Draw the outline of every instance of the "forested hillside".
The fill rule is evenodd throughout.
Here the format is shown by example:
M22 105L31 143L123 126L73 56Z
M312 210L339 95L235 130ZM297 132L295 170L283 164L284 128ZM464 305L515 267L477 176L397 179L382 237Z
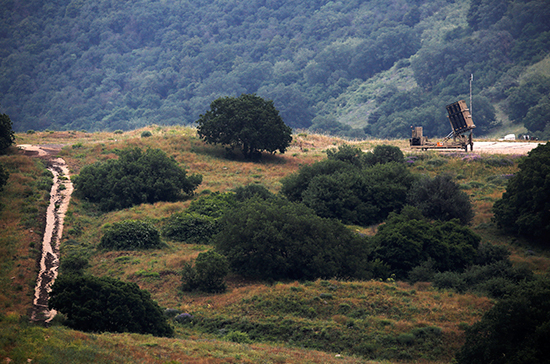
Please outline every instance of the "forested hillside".
M426 135L444 135L449 131L444 105L468 97L470 77L474 75L473 112L478 134L488 132L502 121L508 119L541 137L550 137L547 115L550 110L550 69L548 58L550 51L550 3L544 0L401 0L341 1L311 0L298 2L263 0L238 1L172 0L160 1L0 0L0 112L10 115L16 131L52 129L127 130L155 123L161 125L192 124L217 97L254 93L272 100L288 126L354 137L408 137L411 125L424 125Z

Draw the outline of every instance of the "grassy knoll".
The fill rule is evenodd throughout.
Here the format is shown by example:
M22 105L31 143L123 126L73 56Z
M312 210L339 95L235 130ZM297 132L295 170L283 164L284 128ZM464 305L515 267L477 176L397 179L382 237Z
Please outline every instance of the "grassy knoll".
M31 303L32 286L36 275L35 262L41 229L40 218L46 205L47 175L41 162L21 155L0 156L0 161L8 166L10 179L1 197L0 293L0 361L8 357L16 362L63 363L93 362L188 363L367 363L374 359L381 363L411 362L426 363L448 363L464 339L463 329L479 319L493 303L489 298L434 290L429 283L408 284L394 281L344 282L333 280L319 280L312 282L277 282L270 284L246 280L236 276L228 277L228 291L223 294L182 293L179 289L181 265L212 247L206 244L187 244L164 240L164 248L145 251L124 251L108 252L97 250L105 224L130 219L148 219L160 228L165 217L185 209L191 200L135 206L124 210L103 213L90 203L73 198L66 216L61 252L63 256L75 253L90 258L88 272L100 276L109 276L132 282L149 291L160 306L189 314L193 317L182 324L171 320L177 335L172 339L133 334L87 334L67 329L57 324L47 328L30 325L25 314ZM203 182L197 190L197 196L253 183L262 184L273 192L279 192L281 178L325 157L325 150L343 144L344 140L320 135L297 134L286 154L267 155L258 163L245 161L239 155L227 159L222 148L204 144L190 127L150 127L126 133L42 132L17 135L17 144L65 144L61 154L75 175L85 165L114 158L116 150L128 147L161 148L191 173L203 174ZM507 177L517 171L518 155L480 156L458 152L409 152L405 140L368 140L353 142L366 151L379 144L392 144L403 148L408 166L415 173L433 175L447 173L470 195L476 214L471 227L487 242L505 245L513 251L512 261L540 273L548 270L550 263L548 253L530 242L500 234L491 221L493 203L503 194ZM377 232L374 226L356 230L369 234ZM141 137L142 131L151 131L152 137Z
M4 189L0 194L0 312L8 314L26 314L32 303L37 273L36 261L39 257L39 248L45 223L45 212L49 202L49 193L52 183L52 176L42 161L17 154L0 155L0 162L8 171L10 175L8 182Z

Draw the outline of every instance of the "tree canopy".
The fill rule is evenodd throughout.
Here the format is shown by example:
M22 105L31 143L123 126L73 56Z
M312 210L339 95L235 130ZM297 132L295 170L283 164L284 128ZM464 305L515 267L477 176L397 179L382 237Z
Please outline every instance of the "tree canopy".
M456 220L444 222L438 221L430 222L414 207L406 206L400 214L392 213L386 222L380 226L378 232L371 240L374 247L373 257L378 258L389 265L392 273L399 278L404 278L411 269L428 260L433 261L434 267L438 271L461 270L474 263L481 238L468 228L460 225Z
M452 181L452 177L448 175L439 175L433 178L427 177L421 178L414 183L408 193L407 200L408 203L418 208L422 213L427 218L445 221L457 219L464 225L468 224L472 219L474 215L471 203L468 194L460 190L458 185Z
M338 151L331 150L327 151L327 159L302 168L296 173L282 179L281 193L291 201L301 202L311 208L321 217L339 219L345 223L366 226L381 222L392 212L400 210L405 205L407 193L414 179L410 171L401 163L403 155L399 148L388 146L378 146L371 152L364 153L357 148L346 146L341 146Z
M5 114L0 114L0 153L4 152L4 150L11 146L11 145L15 143L15 139L12 122L9 116Z
M253 198L225 213L221 220L221 232L214 237L214 243L217 251L226 256L233 271L244 276L267 280L290 279L308 279L342 277L370 278L368 274L369 268L367 260L368 247L366 240L350 230L338 221L319 217L313 211L302 204L293 203L283 199L269 199Z
M544 0L482 0L459 2L449 0L347 1L318 0L295 2L271 2L252 0L245 3L217 0L197 2L102 0L92 2L28 0L24 2L4 1L0 10L1 111L10 115L17 131L52 129L125 130L151 125L192 124L212 101L220 97L254 93L272 100L287 124L293 128L305 129L313 125L317 130L334 132L349 137L409 137L411 124L422 125L427 136L446 135L450 130L444 107L467 94L470 74L474 73L474 117L478 133L487 131L496 121L493 103L507 100L509 88L518 86L522 69L543 59L549 51L549 2ZM534 113L538 115L547 108L544 101ZM538 99L529 104L539 105ZM538 121L532 125L538 130Z
M161 149L149 149L144 152L138 148L129 148L118 152L119 158L103 162L99 162L83 167L79 175L74 178L75 193L79 197L98 204L102 210L107 211L121 209L143 203L153 203L159 201L175 201L181 199L186 194L191 194L202 181L202 176L197 174L188 176L185 170L180 167L174 159L168 157Z
M524 160L519 163L519 170L507 183L506 190L501 199L496 201L493 207L494 218L500 228L518 234L538 238L550 236L550 142L532 149Z
M466 342L456 356L457 362L461 364L479 364L492 363L496 364L515 363L519 364L538 363L548 363L550 356L550 347L547 342L550 335L550 278L546 276L533 281L523 283L510 295L498 301L495 306L483 315L482 319L466 330Z
M82 275L62 275L55 282L50 293L49 308L57 310L67 316L66 324L73 329L91 332L131 332L143 334L151 334L155 336L173 336L173 330L164 317L162 309L152 299L148 292L140 289L135 283L128 283L109 277L98 277Z
M292 129L286 125L275 108L272 101L267 101L256 95L243 94L238 97L226 97L215 100L210 104L210 109L197 120L198 125L197 130L200 137L208 143L224 145L229 149L239 148L246 158L258 157L262 151L273 152L278 151L284 153L292 140Z

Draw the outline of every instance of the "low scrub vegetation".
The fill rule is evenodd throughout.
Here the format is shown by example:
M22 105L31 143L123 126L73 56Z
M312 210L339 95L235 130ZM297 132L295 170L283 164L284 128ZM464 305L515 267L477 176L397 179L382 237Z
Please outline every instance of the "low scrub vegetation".
M125 250L146 249L157 248L161 246L160 234L158 230L150 221L126 220L121 222L116 222L112 224L107 224L103 227L105 232L97 248L111 250Z

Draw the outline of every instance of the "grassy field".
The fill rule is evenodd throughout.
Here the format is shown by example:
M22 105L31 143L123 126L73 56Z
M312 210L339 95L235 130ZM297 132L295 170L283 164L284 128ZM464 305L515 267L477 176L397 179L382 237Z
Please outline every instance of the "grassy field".
M489 298L435 290L427 283L410 284L392 281L344 282L333 280L319 280L311 282L277 282L270 284L228 276L229 290L223 294L182 293L179 289L181 265L211 247L204 244L186 244L168 241L162 250L104 252L96 250L104 224L129 219L149 219L160 227L161 219L186 208L192 200L139 206L103 214L92 204L73 198L67 214L61 250L63 256L75 251L89 255L91 264L90 273L130 281L149 291L161 307L191 314L194 318L185 324L173 323L177 337L169 339L133 334L88 334L67 329L57 323L47 328L28 324L27 311L31 305L43 216L49 194L48 173L41 161L17 154L0 156L0 162L9 167L10 179L1 197L0 305L2 314L0 324L0 361L8 358L14 362L65 363L85 362L104 363L368 363L368 357L383 363L448 363L463 342L463 330L482 316L494 304ZM188 172L203 174L203 182L197 190L197 196L253 183L261 184L278 193L281 178L325 157L324 150L342 145L345 140L321 135L296 134L292 144L285 154L268 155L259 163L225 158L224 148L203 144L191 127L150 127L126 133L42 132L17 135L17 144L64 144L61 154L75 175L85 165L114 158L116 150L128 147L160 148L179 162ZM350 142L367 151L380 143L400 146L407 156L407 164L414 173L433 175L448 173L470 195L476 214L471 227L487 242L506 245L513 253L512 260L539 273L548 271L550 264L549 253L533 243L501 234L491 221L493 203L503 194L507 177L517 171L517 164L521 157L512 155L484 156L460 152L410 152L407 140L366 140ZM368 234L376 233L376 226L365 228L352 227ZM145 129L153 133L150 138L139 137Z

